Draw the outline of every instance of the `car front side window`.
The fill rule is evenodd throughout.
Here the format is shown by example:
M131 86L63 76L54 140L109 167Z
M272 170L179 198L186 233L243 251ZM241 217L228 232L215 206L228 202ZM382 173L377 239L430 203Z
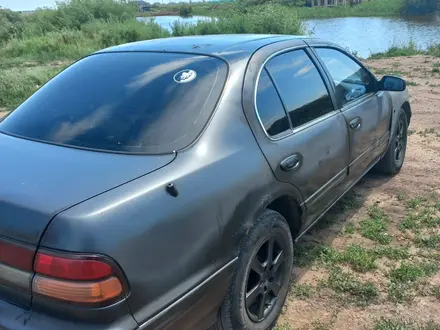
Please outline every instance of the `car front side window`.
M342 106L365 95L374 91L374 79L368 71L351 58L340 51L330 48L315 48L318 55L324 63L335 85L336 95Z

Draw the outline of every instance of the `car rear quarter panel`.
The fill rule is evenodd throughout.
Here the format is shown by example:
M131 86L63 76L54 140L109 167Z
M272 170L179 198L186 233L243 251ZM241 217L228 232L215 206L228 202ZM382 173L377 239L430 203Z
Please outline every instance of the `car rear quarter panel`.
M268 204L272 198L287 186L276 181L250 130L242 109L241 100L241 89L245 65L239 63L233 66L220 103L205 132L194 145L178 153L175 161L163 168L76 206L58 215L51 224L41 242L42 246L61 250L100 253L114 258L124 271L130 285L129 304L136 321L141 324L156 314L236 257L239 243L261 207ZM174 198L165 191L167 183L173 183L180 194Z

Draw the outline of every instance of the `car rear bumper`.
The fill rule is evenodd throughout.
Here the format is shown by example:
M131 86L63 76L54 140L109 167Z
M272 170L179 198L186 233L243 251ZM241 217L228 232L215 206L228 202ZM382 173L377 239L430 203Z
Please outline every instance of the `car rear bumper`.
M0 330L105 330L116 329L133 330L139 327L127 309L127 313L113 321L105 323L80 321L83 316L81 311L78 312L78 318L73 317L65 320L42 313L36 310L25 310L0 299ZM113 306L114 309L124 309L127 302L123 301L120 306ZM107 318L102 318L105 320L110 320ZM55 312L53 315L57 315Z
M105 324L99 323L99 318L94 323L78 321L75 317L68 320L64 320L33 310L26 310L1 300L0 301L0 330L112 330L116 329L125 330L155 330L159 329L174 330L205 330L211 326L215 321L217 314L219 308L227 291L237 258L235 258L195 288L166 308L149 320L139 326L129 312L113 322ZM122 301L120 306L112 306L113 310L122 310L127 302ZM77 314L79 318L84 315L82 311Z

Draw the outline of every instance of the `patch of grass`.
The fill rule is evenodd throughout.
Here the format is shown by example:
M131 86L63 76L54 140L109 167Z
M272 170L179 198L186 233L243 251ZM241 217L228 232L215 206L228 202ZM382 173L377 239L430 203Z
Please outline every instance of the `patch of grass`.
M360 305L367 305L373 302L378 298L379 292L376 286L371 281L362 282L358 280L351 275L345 272L340 268L333 268L330 273L328 280L323 284L338 293L341 293L346 295L349 301L353 301Z
M318 320L316 320L312 322L311 325L313 328L313 330L330 330L332 327L332 322L325 322Z
M46 66L26 67L7 69L0 69L0 75L3 79L0 79L0 108L4 108L9 111L12 110L20 104L60 71L64 68L64 65L56 65L52 66Z
M432 69L432 72L435 73L440 73L440 68L436 67Z
M410 81L406 81L406 85L411 86L417 86L418 84L416 82Z
M439 300L440 300L440 285L436 285L431 288L431 294Z
M344 232L347 234L354 234L356 229L355 225L353 223L349 223L344 229Z
M291 292L294 296L295 296L299 298L308 298L312 296L313 292L314 291L312 286L308 284L296 284L292 287Z
M396 197L398 201L402 201L405 200L405 194L401 192L399 192ZM416 131L409 130L408 129L408 134L410 135L414 133ZM409 132L411 131L411 133Z
M440 217L437 206L438 201L433 203L427 201L427 199L421 197L417 197L407 201L406 205L410 212L404 219L400 224L399 227L402 230L408 229L413 230L417 233L423 228L431 228L440 226Z
M291 330L293 329L290 324L286 323L282 323L284 324L280 324L275 327L274 330Z
M343 253L341 253L341 261L345 262L351 265L355 271L363 272L375 269L377 267L375 263L376 258L374 254L362 247L358 245L352 245L347 247Z
M322 254L327 248L326 246L318 244L298 244L294 250L294 260L295 266L302 268L311 266L312 264L320 258Z
M419 222L419 220L417 216L412 214L409 215L408 214L400 224L399 227L401 230L408 229L414 229L418 228Z
M412 300L414 295L412 289L411 285L408 283L393 282L389 282L387 290L388 298L392 301L398 303L408 302Z
M345 264L351 266L352 269L357 272L365 272L373 270L377 268L376 261L379 258L385 257L391 260L400 260L409 258L410 254L408 249L397 247L397 248L386 246L388 247L379 247L371 249L367 249L354 243L353 245L347 246L344 250L340 251L330 248L326 248L322 250L319 259L323 264L329 267L333 267L338 264Z
M435 44L431 45L425 50L419 48L414 41L410 41L408 44L397 43L388 48L385 52L381 52L369 55L369 59L376 59L394 57L402 56L425 55L429 55L433 56L440 57L440 44Z
M198 21L196 24L191 24L180 21L174 22L171 26L173 36L194 35L242 33L279 34L304 34L305 28L298 14L294 11L290 10L286 10L286 7L278 4L264 4L266 5L248 7L242 10L238 6L235 10L231 10L225 15L221 15L215 19Z
M373 253L378 257L385 257L391 260L399 260L406 259L410 257L410 254L409 249L401 247L395 247L397 248L391 247L379 247L374 249L373 248Z
M406 205L407 208L410 209L414 209L420 206L426 199L420 196L418 196L407 200Z
M362 206L362 204L360 196L355 193L356 192L350 191L333 207L333 211L338 212L344 212L349 210L358 208Z
M391 282L398 283L403 283L414 282L420 278L433 275L438 269L438 267L436 264L427 262L417 263L412 263L402 262L402 264L397 268L392 269L389 274L389 279L390 277Z
M387 233L388 227L388 217L382 209L376 204L368 208L369 219L363 220L360 223L360 231L363 236L367 238L377 242L381 244L388 244L392 241L392 237Z
M405 56L411 56L421 54L423 53L423 51L417 47L416 43L413 41L411 41L407 44L395 44L388 48L385 52L381 52L369 55L369 59L375 59L392 57Z
M375 322L373 330L440 330L440 325L430 321L424 324L420 325L415 324L414 322L403 320L381 318Z
M421 248L425 248L436 249L440 247L440 235L436 234L435 235L427 236L426 237L416 236L414 240L416 246Z

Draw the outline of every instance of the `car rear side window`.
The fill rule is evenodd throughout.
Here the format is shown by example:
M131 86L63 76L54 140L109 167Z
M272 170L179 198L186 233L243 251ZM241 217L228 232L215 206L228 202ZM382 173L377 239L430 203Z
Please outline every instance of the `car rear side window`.
M0 124L0 131L8 134L49 143L114 152L139 153L168 153L188 146L200 133L207 122L221 93L227 74L227 65L222 60L207 56L166 53L131 52L118 52L116 53L101 53L87 57L72 65L44 86L20 106Z
M269 60L266 66L269 72L272 77L279 92L283 103L288 113L292 123L293 128L303 125L334 110L332 102L327 89L320 74L314 64L304 50L296 50L290 52L284 53Z
M289 130L290 126L288 120L287 115L284 109L278 94L272 81L264 68L260 76L258 85L256 98L257 110L262 124L268 135L273 137L281 134Z

